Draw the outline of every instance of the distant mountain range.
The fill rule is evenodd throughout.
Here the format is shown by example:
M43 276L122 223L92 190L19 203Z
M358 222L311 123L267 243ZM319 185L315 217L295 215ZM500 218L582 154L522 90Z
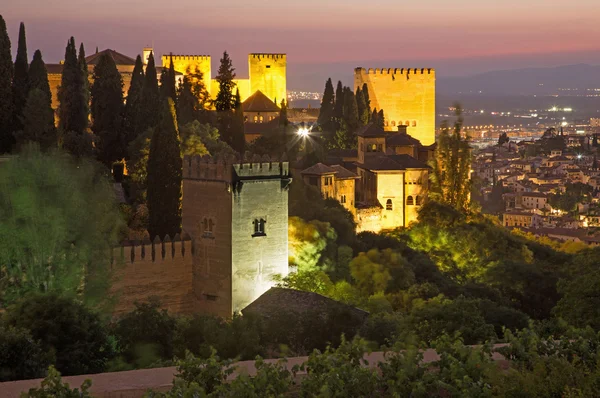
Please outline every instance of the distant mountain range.
M498 95L579 95L592 94L591 89L600 89L600 66L584 64L578 64L547 68L533 68L493 71L465 77L437 77L437 93L444 95L469 94ZM600 94L599 90L594 94Z

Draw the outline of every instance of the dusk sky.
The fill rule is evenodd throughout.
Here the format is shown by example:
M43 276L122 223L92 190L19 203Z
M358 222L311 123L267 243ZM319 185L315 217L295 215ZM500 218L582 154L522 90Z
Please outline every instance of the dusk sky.
M157 53L196 54L212 54L214 69L224 49L231 54L240 78L247 75L246 55L250 52L284 52L288 54L288 89L321 90L326 76L349 83L355 66L374 67L436 67L440 76L466 75L490 70L586 63L600 64L600 29L598 0L514 0L492 1L460 0L420 0L410 1L388 0L304 0L300 1L278 0L169 1L158 0L5 0L1 12L6 20L15 53L19 21L25 21L30 57L35 49L40 48L47 63L62 60L67 39L73 34L77 42L84 42L88 54L99 48L111 48L131 56L138 54L144 46L153 44Z

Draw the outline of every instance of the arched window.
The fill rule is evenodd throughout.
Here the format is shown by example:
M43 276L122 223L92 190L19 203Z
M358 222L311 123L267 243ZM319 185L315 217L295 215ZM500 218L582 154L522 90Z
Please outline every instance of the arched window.
M266 236L265 227L266 220L265 220L261 218L260 219L256 219L253 221L254 227L254 232L253 237L258 236Z
M262 114L259 118L259 122L262 123L263 123L264 118L263 118Z
M396 124L395 120L394 122L393 120L391 123L391 126L395 126Z
M417 122L418 121L414 120L412 122L412 127L416 127L417 126Z
M410 206L414 205L414 201L412 196L408 196L406 201L406 205L410 205Z
M258 121L258 117L256 114L253 118L254 123L257 123Z
M420 206L421 204L421 197L417 195L415 198L415 205Z
M386 210L393 210L393 204L391 199L388 199L386 202Z
M406 121L405 124L406 126L410 126L410 121Z

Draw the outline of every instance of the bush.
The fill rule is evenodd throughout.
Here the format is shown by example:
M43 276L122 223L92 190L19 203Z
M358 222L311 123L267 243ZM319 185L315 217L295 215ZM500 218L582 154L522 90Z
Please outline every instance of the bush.
M71 389L68 383L62 383L61 375L52 365L48 371L48 375L42 382L40 388L32 388L26 393L22 394L23 398L73 398L92 398L92 396L88 390L91 386L91 380L85 380L82 384L80 388Z
M50 355L44 354L39 343L33 339L27 330L10 327L4 327L0 326L0 382L6 381L28 379L43 377L46 370L50 362Z
M55 367L65 375L71 375L103 372L107 362L114 354L105 328L97 314L92 312L82 304L73 299L64 297L52 293L31 295L12 307L8 309L5 317L7 325L29 330L33 339L39 340L43 351L52 353L55 358Z

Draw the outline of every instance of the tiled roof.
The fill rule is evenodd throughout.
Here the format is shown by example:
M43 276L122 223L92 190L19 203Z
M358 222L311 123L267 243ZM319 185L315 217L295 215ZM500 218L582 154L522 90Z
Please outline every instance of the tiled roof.
M386 146L416 146L420 147L421 143L419 140L414 138L408 134L404 132L400 132L396 133L389 133L386 137Z
M345 168L340 165L332 165L329 167L333 169L337 172L335 178L337 179L348 179L359 178L358 175Z
M85 58L87 65L96 65L99 61L102 55L107 54L114 60L116 65L131 65L131 66L135 65L135 59L110 49L107 49L88 56Z
M397 155L386 155L379 153L365 153L364 164L356 163L359 167L370 170L381 170L379 171L391 170L424 169L430 168L425 163L410 156L405 154Z
M278 112L281 110L275 103L259 90L258 90L245 100L242 104L242 108L244 112Z
M300 174L315 175L336 174L338 171L332 167L326 165L322 163L318 163L314 165L300 172L302 173Z
M541 198L546 198L547 196L546 194L539 192L524 192L522 196L534 197Z
M356 131L356 135L363 137L384 137L391 133L387 133L380 127L372 123L370 123L360 128Z

